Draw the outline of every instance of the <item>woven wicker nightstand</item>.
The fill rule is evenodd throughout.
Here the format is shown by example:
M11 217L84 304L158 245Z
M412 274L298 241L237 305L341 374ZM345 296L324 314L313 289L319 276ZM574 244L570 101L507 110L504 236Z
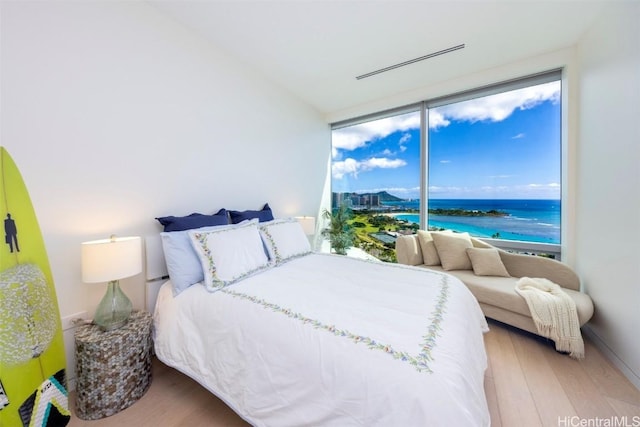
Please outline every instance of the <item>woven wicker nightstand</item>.
M77 390L76 411L79 418L87 420L94 420L112 415L130 406L143 396L151 384L151 333L152 319L149 313L142 311L134 311L129 320L123 327L109 331L102 331L95 325L91 324L78 327L75 334L75 342L77 370Z

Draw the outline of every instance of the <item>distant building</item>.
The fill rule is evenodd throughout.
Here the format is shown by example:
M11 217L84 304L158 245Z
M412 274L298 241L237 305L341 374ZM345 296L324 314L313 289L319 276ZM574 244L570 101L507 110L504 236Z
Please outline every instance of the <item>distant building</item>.
M351 193L332 193L332 207L337 207L346 204L347 207L352 207L354 203L351 199Z
M338 193L332 192L332 195L331 206L334 207L340 206L342 199L343 193Z
M381 206L379 194L368 194L346 193L332 193L332 206L335 207L345 204L349 207L362 209L365 208L373 209Z

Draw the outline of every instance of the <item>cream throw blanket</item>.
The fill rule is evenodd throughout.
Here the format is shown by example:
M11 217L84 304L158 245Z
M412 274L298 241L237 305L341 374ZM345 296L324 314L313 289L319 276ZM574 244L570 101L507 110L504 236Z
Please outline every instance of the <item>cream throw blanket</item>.
M515 291L525 299L531 312L533 321L540 335L555 341L557 351L569 352L570 357L578 359L584 358L584 344L581 334L575 303L558 285L547 279L523 277L517 281Z

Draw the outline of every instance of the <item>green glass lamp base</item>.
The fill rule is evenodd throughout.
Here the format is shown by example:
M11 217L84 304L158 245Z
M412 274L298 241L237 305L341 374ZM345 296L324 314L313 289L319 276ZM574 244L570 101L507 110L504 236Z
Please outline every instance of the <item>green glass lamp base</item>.
M117 329L125 325L130 317L132 309L132 304L130 300L121 289L117 280L109 282L106 294L102 299L97 307L94 319L94 323L99 326L102 330L107 331Z

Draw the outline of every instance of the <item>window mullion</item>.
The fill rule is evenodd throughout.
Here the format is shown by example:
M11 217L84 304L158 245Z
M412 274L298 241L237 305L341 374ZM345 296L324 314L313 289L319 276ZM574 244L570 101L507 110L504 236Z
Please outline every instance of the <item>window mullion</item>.
M428 149L428 107L426 102L423 102L420 111L421 116L420 121L420 158L421 167L420 188L420 228L426 230L428 229L428 191L429 186L428 179L428 166L429 162Z

